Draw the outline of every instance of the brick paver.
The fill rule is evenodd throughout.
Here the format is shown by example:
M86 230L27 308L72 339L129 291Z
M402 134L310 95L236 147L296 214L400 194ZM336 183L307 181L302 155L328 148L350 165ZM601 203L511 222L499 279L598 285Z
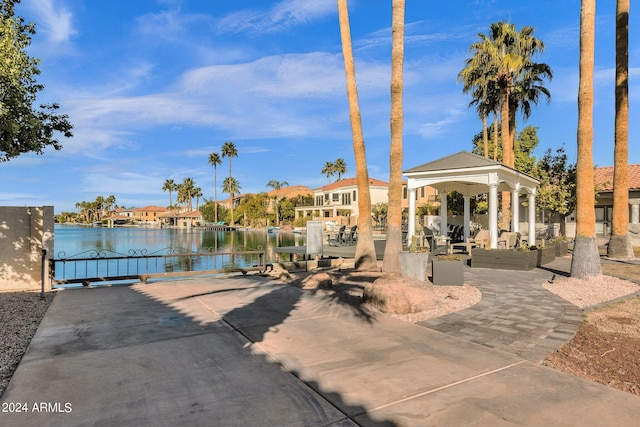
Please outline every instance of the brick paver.
M583 315L581 309L543 288L543 283L551 279L554 273L558 275L567 274L570 267L570 257L558 258L547 266L530 271L511 271L465 267L465 282L478 288L483 294L482 300L471 308L455 313L418 323L423 326L492 348L496 348L535 362L539 362L573 338L582 321Z

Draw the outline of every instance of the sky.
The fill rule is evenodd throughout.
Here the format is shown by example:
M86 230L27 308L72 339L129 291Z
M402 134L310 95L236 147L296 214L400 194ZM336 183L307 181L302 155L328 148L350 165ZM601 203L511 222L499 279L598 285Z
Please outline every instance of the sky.
M321 171L326 163L343 157L348 167L343 177L356 176L336 0L246 0L224 1L198 0L22 0L15 13L37 25L28 54L41 59L39 82L46 85L37 102L57 102L74 126L74 138L62 140L63 150L47 149L43 155L26 154L0 165L0 206L54 206L55 212L76 211L76 203L114 195L120 207L169 206L169 194L161 189L168 178L178 183L190 176L208 200L214 196L214 169L208 162L209 153L220 152L225 141L234 142L239 154L232 162L232 174L245 194L268 191L267 182L274 180L317 189L330 181ZM551 66L555 77L544 85L551 91L551 102L541 101L526 122L518 115L518 130L527 125L537 126L540 142L534 154L539 158L546 150L564 147L571 163L576 161L577 104L580 0L539 0L532 2L505 0L406 0L405 24L403 170L465 150L471 152L473 136L481 131L481 122L457 78L479 33L487 33L491 23L503 21L535 27L535 36L545 43L545 52L534 58ZM348 0L358 90L369 174L373 178L389 181L390 110L391 0ZM594 165L613 166L615 38L615 1L600 1L597 8L594 83ZM630 10L630 79L629 164L640 164L640 11ZM222 180L229 175L229 160L216 168L218 200L229 196L221 192Z

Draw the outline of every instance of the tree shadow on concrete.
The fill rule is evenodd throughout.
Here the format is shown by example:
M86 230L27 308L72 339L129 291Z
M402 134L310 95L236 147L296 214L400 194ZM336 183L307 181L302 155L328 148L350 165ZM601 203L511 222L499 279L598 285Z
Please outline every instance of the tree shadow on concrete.
M329 307L334 304L347 309L358 320L373 324L376 314L362 304L362 292L366 283L374 281L377 276L364 273L342 271L340 279L335 279L335 286L330 290L321 289L305 290L299 288L295 280L289 283L268 280L263 277L255 277L256 286L247 285L246 276L224 278L230 286L184 297L174 301L232 292L244 292L246 297L253 293L257 295L244 305L236 307L222 315L222 320L252 344L263 342L268 332L277 332L280 326L290 317L304 298L319 298L320 302L319 307ZM329 424L333 426L360 425L379 427L392 427L398 425L390 420L374 420L368 413L368 409L360 405L347 404L337 391L323 390L315 380L302 377L298 371L288 369L267 355L258 353L253 356L263 358L265 362L272 364L276 363L283 370L302 382L323 400L332 406L344 416L343 420L336 420ZM303 406L320 409L321 405L306 393L298 398ZM233 280L243 280L245 286L233 286Z

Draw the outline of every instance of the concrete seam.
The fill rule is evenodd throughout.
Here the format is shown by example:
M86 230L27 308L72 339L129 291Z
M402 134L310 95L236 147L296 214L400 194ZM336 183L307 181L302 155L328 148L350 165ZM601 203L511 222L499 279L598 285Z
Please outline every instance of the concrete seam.
M526 360L521 360L521 361L499 368L483 373L457 381L437 388L425 391L402 399L382 405L372 409L367 412L372 412L376 411L420 397L424 396L443 390L480 378L491 375L495 373L503 371L519 365L525 363L531 363Z

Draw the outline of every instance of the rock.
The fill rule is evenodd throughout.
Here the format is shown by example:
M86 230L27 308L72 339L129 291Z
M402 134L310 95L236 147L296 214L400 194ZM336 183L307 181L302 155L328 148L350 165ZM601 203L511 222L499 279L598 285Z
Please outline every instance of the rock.
M332 280L329 274L325 273L317 273L309 276L304 279L301 284L301 288L310 290L321 289L331 289L333 285Z
M291 279L291 276L289 272L279 263L273 263L273 267L269 274L271 276L284 281Z
M404 314L415 313L435 308L439 304L438 299L431 286L424 283L418 280L397 274L386 274L378 279L374 282L365 286L364 290L363 301L368 304L385 313L398 314Z

